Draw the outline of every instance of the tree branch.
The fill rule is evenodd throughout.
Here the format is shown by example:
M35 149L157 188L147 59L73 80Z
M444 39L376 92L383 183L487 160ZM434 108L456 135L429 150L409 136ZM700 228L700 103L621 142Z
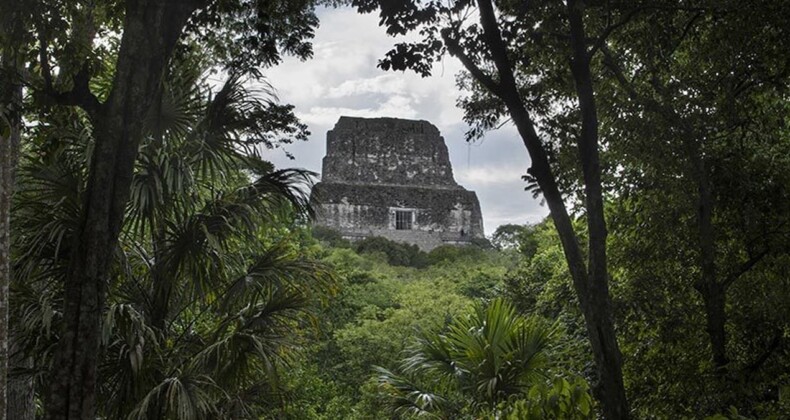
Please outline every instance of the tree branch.
M783 341L782 338L782 330L777 330L777 331L766 349L760 356L751 363L749 365L745 366L743 370L748 377L755 373L770 357L781 345Z
M753 255L746 261L741 264L733 273L729 274L722 284L725 289L737 280L741 276L749 271L766 256L770 253L769 249L765 249L757 254Z
M98 113L102 104L98 99L90 90L89 84L90 80L90 72L86 61L79 71L73 78L73 86L71 90L63 92L59 91L54 87L45 40L42 34L39 38L39 56L41 71L41 76L44 82L43 89L39 89L40 93L45 95L54 101L57 105L72 106L78 106L85 110L91 118L94 118Z
M611 50L605 45L601 45L600 50L604 55L603 64L611 71L618 83L626 92L632 100L642 103L650 110L656 113L664 118L668 121L681 126L687 131L689 131L682 118L670 107L664 105L654 99L641 94L636 89L633 84L625 75L622 69L617 63ZM660 88L653 83L650 83L654 90Z
M442 37L450 54L458 58L464 66L472 75L476 79L487 89L498 97L502 97L502 86L494 80L491 76L482 71L474 62L463 50L456 39L449 34L449 30L442 30Z
M511 100L519 99L511 65L508 58L507 50L498 27L491 0L478 0L480 19L481 25L483 29L485 41L489 48L495 65L499 74L502 91L506 96L515 95L515 98L509 98ZM501 98L507 102L508 98L503 97Z
M607 39L614 31L623 26L629 22L640 12L647 9L643 7L632 9L623 19L613 25L609 25L600 36L598 36L589 52L587 54L589 59L591 59L599 49L603 46Z

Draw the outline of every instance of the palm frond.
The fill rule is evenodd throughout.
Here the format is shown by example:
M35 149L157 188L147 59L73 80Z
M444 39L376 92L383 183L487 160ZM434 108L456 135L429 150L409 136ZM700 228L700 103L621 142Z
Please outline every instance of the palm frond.
M235 168L238 161L251 151L245 139L255 131L255 110L266 106L265 101L250 94L244 85L241 75L230 75L219 91L207 103L205 113L197 125L188 140L187 147L201 173L208 177L215 178L221 177L222 173Z
M454 359L453 350L449 341L445 336L437 332L422 331L418 333L416 345L408 353L409 355L401 362L400 367L402 371L409 373L416 373L429 371L441 375L452 377L459 377L467 373L460 370L459 366Z
M163 82L163 87L160 99L152 109L146 122L146 127L151 136L152 140L161 142L165 136L178 138L186 136L196 124L205 107L204 95L205 78L204 73L206 69L201 57L196 55L184 57L180 60L175 60Z
M171 376L166 378L149 392L140 402L127 418L143 420L165 418L175 418L181 420L195 420L208 418L217 413L210 395L218 390L211 378L205 375L190 376L185 375L181 376Z
M524 318L518 315L513 305L502 299L495 299L487 305L478 304L470 314L451 321L444 332L420 332L416 343L401 362L399 368L405 376L397 376L388 371L381 370L380 381L388 383L401 393L392 395L419 408L415 395L405 391L415 384L414 378L433 378L427 384L437 393L450 391L453 387L462 394L471 397L475 403L491 407L515 395L523 394L528 388L542 377L546 362L546 354L551 338L552 328L538 318Z
M471 387L470 391L478 393L483 399L492 403L522 391L536 376L544 366L546 350L549 344L550 330L536 319L527 320L517 315L515 308L512 304L502 299L495 299L486 306L478 305L472 315L459 319L450 326L448 337L454 348L454 357L461 368L473 372L475 377L471 382L464 385Z
M256 305L244 307L236 313L229 315L218 323L215 329L207 334L211 337L209 343L191 358L188 364L190 371L205 372L213 378L225 389L235 389L244 388L245 382L252 372L264 373L269 383L277 383L277 366L289 364L289 355L282 349L295 346L298 339L292 332L294 323L298 321L310 303L297 289L287 290L270 288L269 296Z
M151 234L151 228L156 224L156 220L164 220L174 213L185 210L194 203L194 199L196 182L193 171L184 158L177 153L151 145L143 145L140 151L130 193L128 208L127 224L132 232L139 235Z
M317 261L308 258L292 249L284 241L280 241L267 249L263 254L253 258L253 262L244 273L235 279L226 290L222 298L220 308L224 311L252 304L259 301L267 299L273 289L285 289L297 287L307 296L313 293L324 295L331 292L334 281L330 267Z
M146 383L157 380L157 367L155 363L159 355L160 344L156 333L146 324L145 317L129 304L112 304L104 316L102 327L102 342L103 352L106 356L99 366L99 371L104 380L99 390L99 396L105 400L112 400L113 404L104 406L108 416L121 417L132 410L140 398Z
M448 402L444 397L423 388L413 380L403 375L399 375L381 367L375 366L374 370L378 373L377 380L380 392L389 396L389 402L391 409L397 414L402 415L442 419L447 417L442 415L447 411Z
M12 235L15 249L14 268L15 277L27 281L54 276L62 279L74 233L78 228L81 218L81 196L85 186L84 154L91 140L78 118L76 122L64 123L66 128L54 125L38 128L42 144L36 147L36 156L21 160L18 172L18 183L13 210L15 218ZM55 148L51 147L46 140L52 136L63 136L62 144Z
M282 203L288 203L298 216L314 217L314 210L310 203L309 192L313 184L313 179L317 175L313 172L299 169L284 169L267 173L260 176L248 187L240 191L240 195L247 201L257 201L262 204L258 208L274 217L275 210L282 209Z

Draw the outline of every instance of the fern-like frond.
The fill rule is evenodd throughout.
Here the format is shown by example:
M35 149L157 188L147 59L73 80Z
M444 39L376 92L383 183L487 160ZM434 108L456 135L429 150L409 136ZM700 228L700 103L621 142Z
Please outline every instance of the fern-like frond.
M213 402L212 394L218 392L218 388L210 377L203 375L190 376L186 375L175 375L166 378L148 392L127 418L141 420L169 418L183 420L196 420L209 418L217 413Z
M448 403L442 396L423 388L413 380L403 375L399 375L381 367L374 367L377 374L377 380L380 391L389 397L389 404L394 413L401 415L423 417L440 419L446 418L445 413Z

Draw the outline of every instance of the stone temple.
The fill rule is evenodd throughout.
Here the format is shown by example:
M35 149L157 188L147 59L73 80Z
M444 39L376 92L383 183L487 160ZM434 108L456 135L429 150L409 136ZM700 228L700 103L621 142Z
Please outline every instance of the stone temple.
M401 242L415 244L425 251L444 244L466 245L474 238L484 238L482 215L476 194L457 184L454 178L446 144L438 129L429 122L390 118L372 118L340 117L334 128L327 133L327 153L323 160L322 179L313 189L312 197L317 206L316 224L336 230L348 239L354 240L372 236L379 236Z

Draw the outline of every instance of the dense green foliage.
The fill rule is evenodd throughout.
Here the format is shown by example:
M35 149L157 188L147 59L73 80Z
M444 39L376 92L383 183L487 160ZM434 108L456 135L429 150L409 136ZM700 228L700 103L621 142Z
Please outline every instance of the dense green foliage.
M231 76L214 94L204 79L199 61L187 59L170 69L160 114L150 116L151 134L143 144L132 184L132 194L119 250L115 255L106 308L103 312L98 410L101 416L151 418L255 417L280 401L279 371L287 365L313 312L333 288L332 273L294 239L294 219L307 213L307 199L299 187L308 182L308 172L276 169L258 157L255 146L275 135L303 131L288 109L243 88L240 78ZM26 375L35 375L40 395L44 396L46 373L58 340L64 278L73 245L68 241L79 224L79 205L85 190L87 153L94 142L82 116L54 113L41 120L25 150L20 163L14 238L17 249L12 290L16 304L12 313L20 346L32 354L38 354Z
M240 246L262 223L260 218L278 206L260 206L265 201L289 201L300 218L305 207L289 199L297 196L300 172L274 172L270 165L237 158L255 148L305 138L306 129L294 117L290 107L242 96L240 75L260 75L260 67L278 64L285 53L305 59L312 55L312 39L317 22L313 1L106 0L92 1L33 0L0 2L3 25L0 33L1 161L0 201L3 232L0 239L0 382L4 385L9 336L6 324L9 306L5 294L9 287L7 217L10 206L6 193L13 186L18 147L6 147L8 138L21 145L23 159L37 154L56 167L61 153L78 155L64 173L63 180L72 184L50 187L60 179L48 179L37 185L35 175L24 181L24 194L37 188L43 197L32 206L51 205L42 212L18 213L17 221L30 215L43 225L20 229L15 243L23 257L43 257L42 270L28 260L15 277L31 275L30 283L44 277L58 309L54 335L59 341L40 363L49 370L48 392L43 399L48 419L91 419L108 415L107 406L115 404L104 395L103 351L107 339L102 329L106 309L115 302L117 278L135 278L138 291L150 292L147 302L135 302L151 309L143 315L158 330L168 329L168 313L190 299L219 302L211 293L213 287L223 288L228 277L240 274L237 263L254 266L254 256L264 250ZM206 400L235 399L234 392L224 393L202 378L187 385L176 380L145 401L160 400L143 412L151 417L202 416L219 411L216 405L206 404ZM189 95L173 70L197 49L215 71L224 67L232 80L207 102L208 83L202 82L199 95ZM31 418L30 385L21 381L18 398L23 400L8 416ZM138 398L124 398L146 390L148 383L122 395L119 412L126 413ZM170 253L176 241L193 244L197 253ZM50 201L58 187L72 188L63 202ZM203 402L182 396L195 387L207 397ZM41 133L53 127L68 129L42 135L50 142L41 151ZM0 417L6 416L4 387L0 391ZM47 212L66 204L68 215ZM251 172L259 182L244 186ZM191 63L198 72L209 70L198 63ZM39 245L27 250L28 238ZM195 315L184 307L178 314ZM229 304L224 310L240 309ZM222 106L235 101L235 107Z
M395 266L405 266L418 268L423 267L428 263L426 254L420 250L416 245L402 244L380 237L370 237L359 241L353 245L357 253L368 254L382 253L385 256L388 263Z
M324 311L322 327L290 380L295 390L294 400L285 411L289 418L373 418L427 415L442 418L478 418L487 416L513 419L588 418L594 407L584 378L593 373L589 344L556 233L549 222L519 228L520 239L503 251L475 248L438 248L428 253L429 265L419 268L390 265L387 253L354 252L355 243L333 248L325 238L338 238L321 231L323 260L333 266L340 277L340 292ZM708 374L709 357L698 349L705 346L704 326L693 291L679 286L647 285L629 274L640 260L623 258L625 236L612 238L615 261L613 297L626 364L625 379L640 417L702 417L719 412L719 418L778 418L788 409L786 369L760 374L758 366L750 379L750 388L721 388L715 375ZM551 339L543 354L546 363L536 381L493 405L477 393L465 391L459 375L442 381L440 371L420 370L453 366L463 369L463 362L442 363L463 340L454 336L474 329L452 327L472 321L486 302L496 302L502 295L514 303L517 313L551 326ZM769 363L782 365L789 359L779 344L768 343ZM778 322L787 322L786 306L778 302L771 308L762 308ZM743 329L738 339L756 340L767 331L754 324L751 330ZM754 357L747 346L732 353L734 358ZM524 255L519 250L534 245L534 255ZM736 300L744 303L754 295L734 295ZM649 265L642 270L658 269ZM783 293L780 286L773 292Z
M501 279L506 270L497 264L508 259L497 255L489 255L485 263L466 261L444 261L421 269L390 265L387 261L389 257L383 253L357 253L350 249L329 248L325 250L325 261L335 267L340 278L340 293L321 315L322 327L318 340L311 350L312 356L306 359L308 372L314 372L315 377L309 378L309 384L317 387L304 396L309 398L310 405L302 401L293 404L292 418L366 418L388 416L380 401L382 397L376 394L373 366L393 367L403 351L413 343L413 335L417 329L430 329L471 308L474 299L464 291L475 291L479 279L485 279L490 292L498 284L490 278ZM307 378L301 375L297 379L304 382Z
M453 405L475 410L487 409L492 410L509 399L524 394L527 388L540 380L546 364L546 353L551 333L550 327L536 318L528 319L518 316L513 305L503 299L496 299L485 305L477 304L471 314L463 314L453 319L438 331L421 331L415 345L407 351L406 357L401 360L396 373L379 367L379 383L390 393L395 413L421 414L425 412L442 412L444 416L457 418L460 414ZM460 394L460 401L452 404L451 393Z

